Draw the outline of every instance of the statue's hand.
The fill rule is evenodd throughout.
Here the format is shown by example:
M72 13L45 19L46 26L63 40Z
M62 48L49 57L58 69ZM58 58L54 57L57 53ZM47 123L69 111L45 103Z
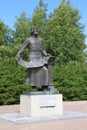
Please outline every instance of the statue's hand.
M47 54L48 57L52 56L50 55L52 54Z

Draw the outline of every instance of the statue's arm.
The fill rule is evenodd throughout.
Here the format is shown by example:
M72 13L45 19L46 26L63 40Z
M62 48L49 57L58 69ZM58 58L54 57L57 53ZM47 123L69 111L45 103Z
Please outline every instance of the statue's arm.
M29 41L30 40L26 39L22 47L18 52L16 56L16 60L17 62L20 58L21 54L23 54L23 53L28 46L29 45Z
M43 39L42 41L42 54L45 56L51 56L51 54L48 54L43 47Z
M47 54L45 50L43 48L42 52L44 56L47 56Z
M45 56L47 56L47 52L45 50L43 46L43 39L41 39L42 41L42 54Z

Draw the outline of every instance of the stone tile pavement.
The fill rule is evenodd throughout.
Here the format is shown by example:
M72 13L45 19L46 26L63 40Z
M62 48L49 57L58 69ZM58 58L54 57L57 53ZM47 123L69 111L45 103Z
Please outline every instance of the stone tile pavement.
M42 121L33 122L29 123L24 123L18 124L4 119L0 118L0 130L87 130L87 115L86 117L87 113L87 101L77 101L73 102L63 102L63 107L64 111L72 114L73 116L73 118L69 118L61 120L62 119L58 119L54 120L52 119L48 120L46 119ZM9 113L11 114L16 113L16 115L19 111L20 107L19 105L9 105L7 106L0 106L0 115L1 115ZM77 118L75 118L76 114L80 116Z

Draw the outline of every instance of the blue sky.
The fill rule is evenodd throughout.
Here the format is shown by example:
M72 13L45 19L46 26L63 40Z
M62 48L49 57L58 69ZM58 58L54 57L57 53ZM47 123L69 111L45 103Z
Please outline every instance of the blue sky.
M13 28L13 26L16 20L16 17L20 17L18 16L24 11L29 15L27 16L31 16L36 6L38 5L39 1L40 0L0 0L0 19L7 25L11 28ZM87 12L86 14L87 10L86 12L87 8L87 0L71 0L71 5L74 9L75 8L79 9L80 13L80 14L82 17L80 21L83 25L85 25L84 33L87 34ZM61 1L62 0L43 0L45 4L46 2L48 5L48 13L52 12L54 9L58 7ZM86 37L86 41L87 43L87 39Z

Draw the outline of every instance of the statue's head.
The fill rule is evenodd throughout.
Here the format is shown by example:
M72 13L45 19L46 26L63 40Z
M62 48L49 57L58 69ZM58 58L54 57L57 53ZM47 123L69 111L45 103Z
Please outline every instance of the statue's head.
M31 36L33 34L39 35L38 34L38 30L37 26L32 26L30 29Z

